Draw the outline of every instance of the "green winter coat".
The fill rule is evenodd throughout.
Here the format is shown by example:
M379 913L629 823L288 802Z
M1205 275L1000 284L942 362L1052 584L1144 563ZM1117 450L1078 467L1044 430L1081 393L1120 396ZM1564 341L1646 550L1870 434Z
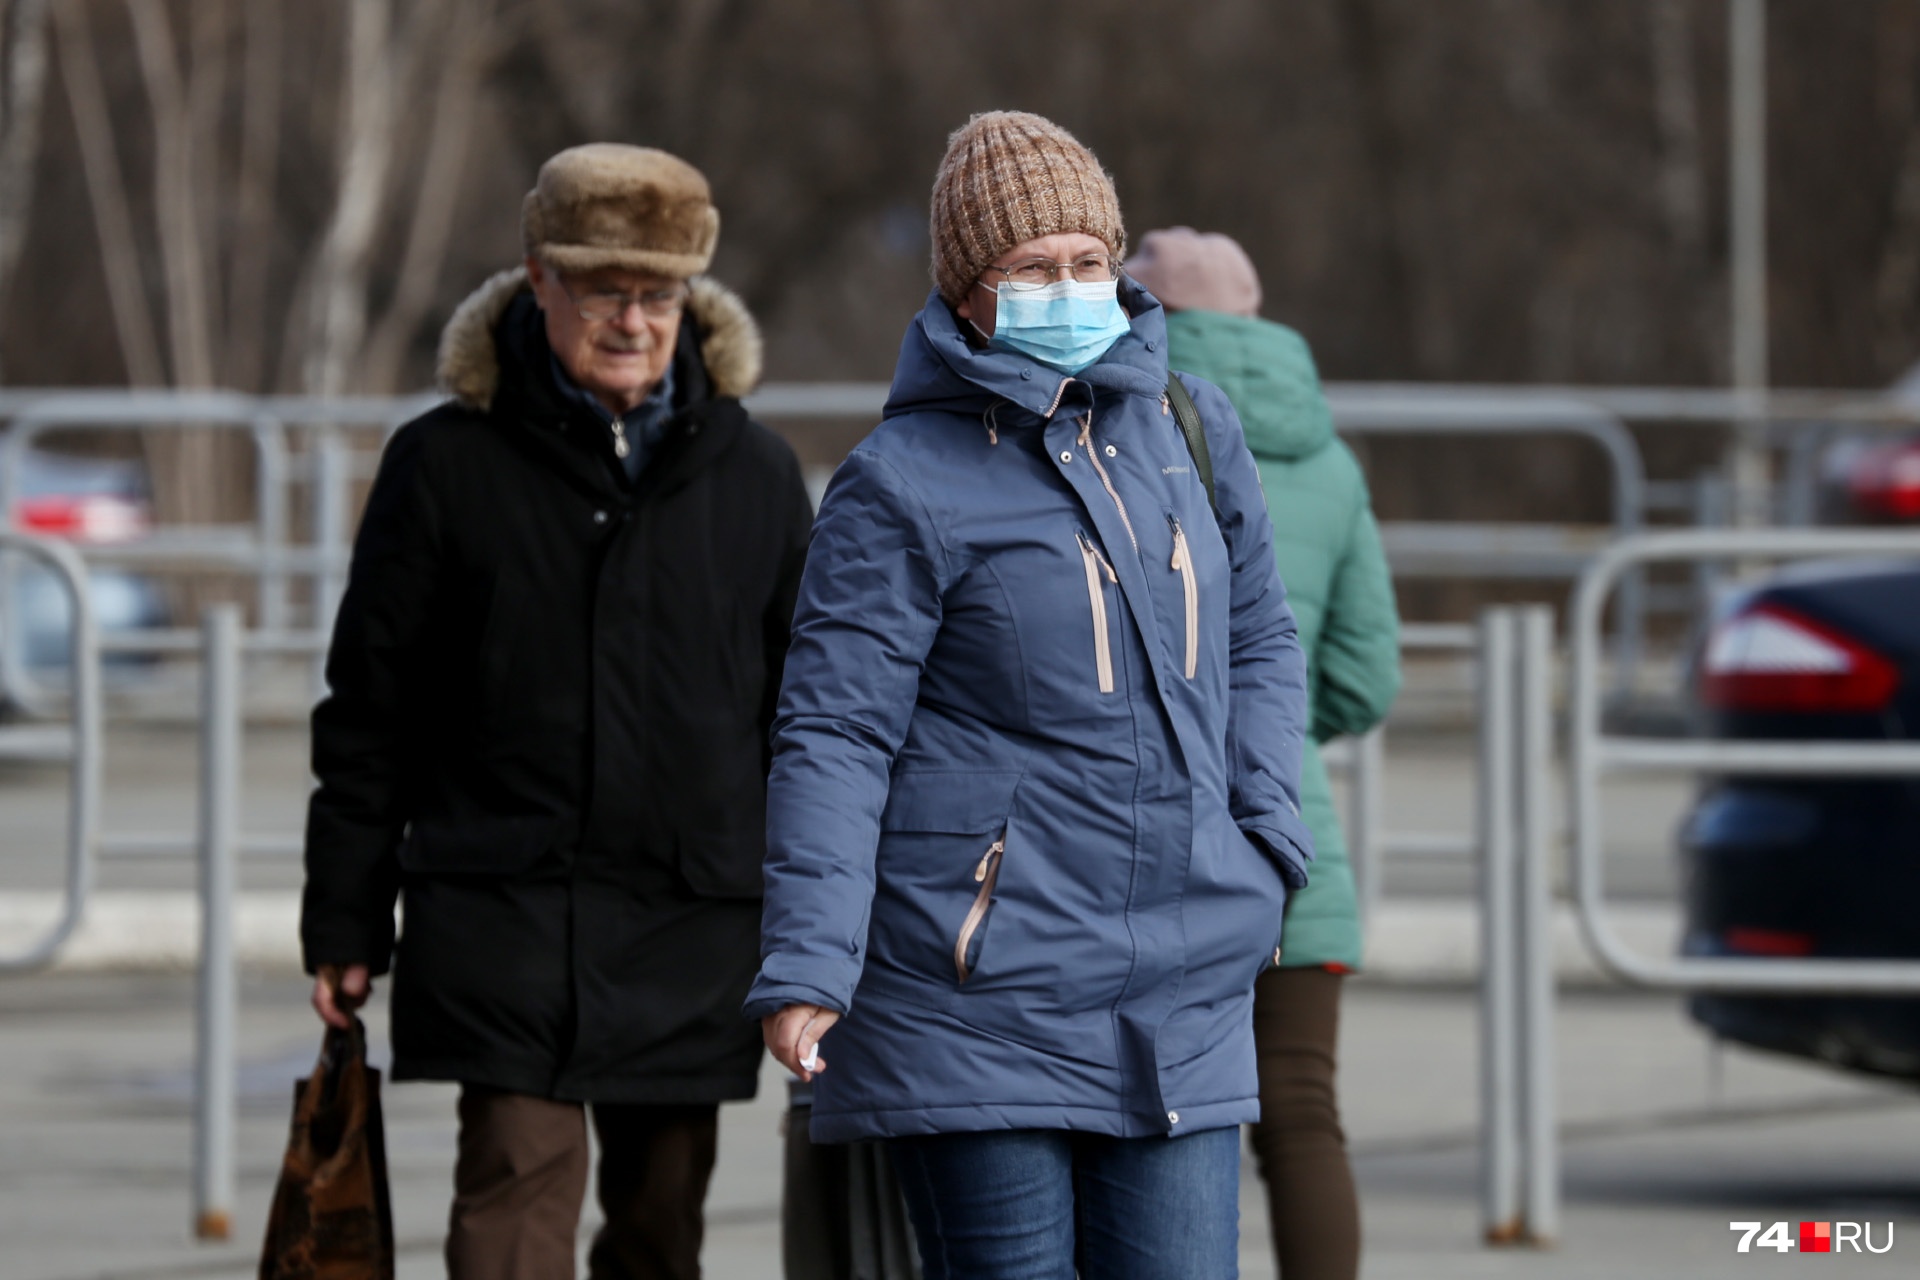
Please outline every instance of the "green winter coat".
M1292 896L1286 911L1282 965L1299 967L1335 964L1359 968L1361 944L1354 879L1318 744L1339 736L1363 733L1382 720L1399 688L1398 621L1389 572L1362 471L1350 449L1336 437L1309 348L1296 332L1274 322L1192 309L1168 315L1169 364L1222 387L1239 414L1258 467L1274 529L1274 549L1308 663L1313 734L1302 765L1301 809L1317 850L1308 886Z

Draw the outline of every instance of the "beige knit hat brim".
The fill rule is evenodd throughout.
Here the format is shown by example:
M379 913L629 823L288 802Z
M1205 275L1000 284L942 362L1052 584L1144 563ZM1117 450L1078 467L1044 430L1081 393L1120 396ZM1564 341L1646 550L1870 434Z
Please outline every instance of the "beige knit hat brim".
M1090 234L1105 243L1117 259L1125 255L1126 239L1117 196L1111 179L1092 152L1064 129L1041 116L1022 112L997 111L978 114L953 133L936 175L930 208L933 277L945 301L956 306L985 268L1015 246L1042 236L1071 232Z

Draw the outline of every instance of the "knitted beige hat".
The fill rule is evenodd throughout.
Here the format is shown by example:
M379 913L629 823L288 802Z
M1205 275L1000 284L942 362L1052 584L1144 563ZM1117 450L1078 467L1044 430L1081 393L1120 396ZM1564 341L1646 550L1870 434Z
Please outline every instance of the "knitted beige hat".
M1054 122L1030 113L1000 111L977 114L952 134L936 176L931 201L932 274L944 300L957 306L983 270L1010 248L1039 236L1079 231L1100 238L1118 259L1125 251L1125 232L1113 183L1091 151Z
M524 251L565 273L615 267L686 279L707 270L717 241L719 221L706 178L691 165L662 150L598 142L558 152L541 166L536 184L523 201L522 234Z
M1222 233L1200 233L1187 226L1147 232L1124 269L1170 310L1203 309L1250 317L1257 316L1262 296L1257 271L1241 245Z

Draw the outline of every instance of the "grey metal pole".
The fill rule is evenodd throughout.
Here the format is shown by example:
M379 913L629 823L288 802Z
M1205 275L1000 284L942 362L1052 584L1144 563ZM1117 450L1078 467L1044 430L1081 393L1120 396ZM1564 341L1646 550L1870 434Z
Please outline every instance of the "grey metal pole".
M284 424L265 415L254 420L252 432L256 448L256 527L260 546L269 558L258 577L260 595L258 604L261 629L273 632L285 630L290 623L289 575L280 557L287 547L289 471Z
M346 573L332 558L346 554L350 540L350 459L347 445L336 430L321 430L315 439L314 500L315 509L314 546L323 561L314 579L313 629L328 634L345 587ZM326 694L325 671L326 655L324 649L314 657L311 669L311 691L316 701Z
M1729 0L1729 109L1730 131L1729 183L1730 247L1730 363L1734 389L1757 400L1769 385L1766 185L1766 0ZM1766 422L1756 414L1738 423L1729 464L1735 499L1735 523L1742 527L1757 527L1768 523L1769 465Z
M1517 949L1521 1043L1519 1056L1521 1132L1526 1241L1536 1245L1550 1245L1558 1235L1560 1199L1558 1158L1553 946L1553 792L1552 707L1553 611L1534 605L1517 611L1519 641L1516 673L1517 821L1519 835Z
M235 946L241 743L240 671L242 614L236 605L212 605L203 616L203 690L200 819L200 882L202 937L197 998L194 1128L194 1231L199 1239L224 1240L230 1236L235 1199L237 982Z
M1481 613L1478 705L1480 754L1477 822L1482 843L1480 873L1481 917L1480 1038L1482 1227L1486 1242L1501 1245L1519 1240L1522 1231L1518 1131L1519 1114L1516 1057L1518 1011L1515 975L1515 874L1512 723L1513 612L1496 607Z
M1384 766L1384 726L1377 726L1354 742L1354 767L1350 777L1348 836L1351 863L1356 880L1356 897L1363 933L1381 896L1384 877L1381 832L1382 793Z

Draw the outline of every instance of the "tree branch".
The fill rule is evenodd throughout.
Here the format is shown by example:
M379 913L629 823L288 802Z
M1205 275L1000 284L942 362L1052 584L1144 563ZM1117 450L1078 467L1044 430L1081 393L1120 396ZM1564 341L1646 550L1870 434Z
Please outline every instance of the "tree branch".
M499 49L487 0L462 0L455 6L449 23L458 34L453 52L442 58L425 157L393 297L365 345L363 386L370 391L394 391L411 340L433 300L450 241L483 72Z
M79 145L114 325L130 386L164 386L166 378L141 277L141 266L107 103L100 78L85 4L64 2L54 8L62 77Z
M347 389L350 362L359 352L366 323L366 274L393 152L393 79L387 48L391 14L389 0L351 0L342 95L339 180L333 214L316 263L313 284L313 315L304 380L309 393L334 396Z
M155 138L155 215L166 285L169 340L176 386L207 387L214 382L205 264L193 186L192 130L169 18L162 0L124 0L132 23L139 63L153 115Z
M21 0L10 15L0 8L0 31L10 16L12 25L5 52L6 104L4 124L0 126L0 307L4 305L24 241L33 201L47 66L47 0Z

